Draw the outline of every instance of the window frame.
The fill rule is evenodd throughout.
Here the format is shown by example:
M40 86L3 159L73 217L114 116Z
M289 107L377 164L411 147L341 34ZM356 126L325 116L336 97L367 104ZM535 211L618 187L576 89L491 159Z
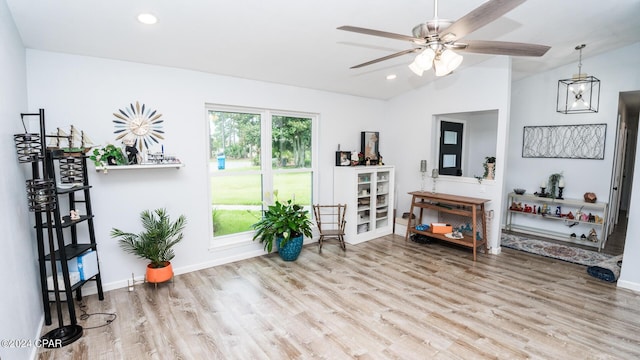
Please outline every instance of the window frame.
M261 132L261 152L260 157L261 165L259 170L247 170L244 175L261 175L263 207L265 202L269 203L273 200L272 195L273 191L274 175L285 173L310 172L312 180L311 187L311 205L318 196L318 151L319 147L318 139L320 115L316 113L241 106L205 103L205 114L207 154L206 160L207 164L207 208L211 209L212 189L210 179L214 176L227 176L238 175L231 173L222 173L214 174L210 167L216 164L210 160L210 141L211 131L209 117L209 112L232 112L256 114L260 116ZM274 116L278 116L302 118L309 118L311 122L311 167L279 169L272 166L272 129ZM254 231L250 230L243 232L214 237L213 230L213 220L210 211L207 217L210 245L210 250L219 251L230 249L253 243L252 239ZM272 196L268 200L265 196L265 192Z

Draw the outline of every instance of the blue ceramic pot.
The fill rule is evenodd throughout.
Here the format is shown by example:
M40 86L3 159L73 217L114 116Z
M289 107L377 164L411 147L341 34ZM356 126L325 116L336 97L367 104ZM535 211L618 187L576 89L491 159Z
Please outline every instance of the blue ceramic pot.
M290 238L287 242L283 247L279 247L282 238L277 238L278 252L283 261L295 261L298 257L301 252L302 247L303 243L303 235L294 238Z

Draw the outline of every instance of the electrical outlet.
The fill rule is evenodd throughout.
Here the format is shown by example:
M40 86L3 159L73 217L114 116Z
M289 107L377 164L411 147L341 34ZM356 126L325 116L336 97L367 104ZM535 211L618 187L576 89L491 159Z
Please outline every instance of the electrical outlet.
M135 276L133 272L132 272L130 281L129 279L127 280L128 286L128 290L129 292L133 292L134 290L134 286L137 284L144 283L144 280L135 280Z

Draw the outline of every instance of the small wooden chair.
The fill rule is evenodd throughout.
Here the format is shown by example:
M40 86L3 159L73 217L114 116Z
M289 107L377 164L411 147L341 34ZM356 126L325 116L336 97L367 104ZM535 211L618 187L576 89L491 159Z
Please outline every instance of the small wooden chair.
M323 243L326 239L337 239L342 249L346 251L346 247L344 238L346 221L345 222L346 204L328 205L317 205L313 205L315 218L319 233L320 236L318 241L319 247L319 252L321 252Z

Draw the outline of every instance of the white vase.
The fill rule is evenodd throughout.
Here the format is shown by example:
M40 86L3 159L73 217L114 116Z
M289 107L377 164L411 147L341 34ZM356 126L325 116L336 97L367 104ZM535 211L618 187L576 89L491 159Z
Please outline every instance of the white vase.
M490 180L494 180L495 174L495 163L487 163L486 166L487 164L488 173L486 179Z

